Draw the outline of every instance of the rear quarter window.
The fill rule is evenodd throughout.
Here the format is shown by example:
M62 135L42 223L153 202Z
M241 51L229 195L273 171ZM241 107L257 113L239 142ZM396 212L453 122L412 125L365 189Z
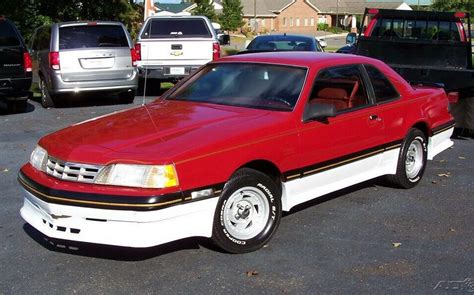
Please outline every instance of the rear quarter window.
M153 19L148 22L146 27L142 33L141 38L145 39L152 38L180 38L182 37L186 38L191 37L213 37L209 29L207 24L204 19Z
M124 30L121 26L113 25L83 25L81 26L73 26L61 27L59 30L59 49L73 49L86 48L109 47L129 47L128 39Z
M8 22L4 21L0 21L0 46L18 46L20 45L20 41L14 29Z
M380 71L374 67L369 65L364 65L372 85L374 91L376 102L382 102L387 101L398 98L399 94L392 84L384 74Z

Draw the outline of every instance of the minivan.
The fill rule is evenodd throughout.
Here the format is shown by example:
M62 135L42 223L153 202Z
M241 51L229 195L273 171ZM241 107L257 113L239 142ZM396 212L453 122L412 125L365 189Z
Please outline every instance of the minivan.
M27 106L27 101L30 94L29 90L32 82L32 71L31 58L21 35L12 21L0 16L0 100L6 103L8 109L15 112L22 112L26 110Z
M118 94L122 102L129 103L133 102L138 84L138 76L136 66L136 53L131 38L124 25L120 22L100 21L89 22L79 21L73 22L56 23L40 27L36 29L31 41L31 54L33 61L33 83L37 83L41 93L41 102L44 107L52 107L57 103L75 93L96 92L106 92Z

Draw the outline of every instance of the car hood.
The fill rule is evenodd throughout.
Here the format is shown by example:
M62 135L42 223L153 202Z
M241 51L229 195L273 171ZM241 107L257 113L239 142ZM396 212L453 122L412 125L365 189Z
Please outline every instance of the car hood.
M67 161L83 163L100 164L108 164L112 162L131 162L149 164L158 161L174 162L178 156L184 157L192 148L197 148L204 145L211 145L215 142L224 140L231 135L268 125L263 118L270 113L280 113L270 111L201 103L159 100L151 104L126 111L119 112L85 121L56 132L41 139L39 144L46 149L51 156Z

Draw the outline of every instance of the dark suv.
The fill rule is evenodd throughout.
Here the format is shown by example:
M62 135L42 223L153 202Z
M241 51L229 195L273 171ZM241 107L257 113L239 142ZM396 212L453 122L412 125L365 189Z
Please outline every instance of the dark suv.
M30 94L30 90L32 79L32 61L22 37L16 27L11 21L0 16L0 101L5 101L9 109L15 112L20 112L25 111L27 105L27 101Z

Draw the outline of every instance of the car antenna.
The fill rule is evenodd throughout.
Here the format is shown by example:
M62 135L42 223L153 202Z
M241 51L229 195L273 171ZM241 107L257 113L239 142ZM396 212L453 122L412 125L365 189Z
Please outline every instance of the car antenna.
M142 106L144 106L145 105L147 89L147 85L148 67L148 63L146 63L145 66L145 70L144 85L143 89ZM150 20L150 24L148 32L148 35L150 38L151 34L151 28L153 25L153 21ZM150 51L147 47L147 52L146 61L150 60L149 59L149 51ZM143 63L143 58L142 61ZM142 51L143 53L143 50Z

